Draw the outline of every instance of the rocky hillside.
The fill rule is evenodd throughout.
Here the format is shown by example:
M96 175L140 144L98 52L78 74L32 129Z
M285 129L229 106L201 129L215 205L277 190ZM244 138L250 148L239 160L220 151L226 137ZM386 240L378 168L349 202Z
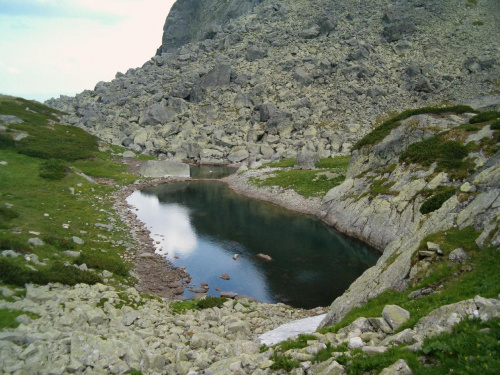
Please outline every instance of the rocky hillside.
M450 102L467 102L469 98L498 92L500 55L497 36L500 32L500 6L496 0L444 0L347 2L319 0L306 2L297 0L273 1L205 1L192 8L192 1L178 0L166 21L162 45L157 55L141 67L117 74L113 82L99 82L93 91L85 91L75 97L63 97L46 102L51 106L67 112L66 122L83 128L109 142L124 145L137 152L158 153L204 163L232 162L293 157L301 150L315 150L323 157L349 153L353 144L391 111Z
M415 282L426 275L430 264L445 255L437 245L427 241L431 238L440 238L439 233L446 235L450 231L472 231L468 237L474 239L473 246L499 248L500 244L500 137L500 111L489 111L475 115L466 107L452 107L447 109L425 108L418 111L407 111L382 125L355 145L345 182L333 189L323 198L320 215L328 223L349 234L362 239L384 251L376 266L368 270L350 286L349 290L332 304L330 314L322 324L326 325L338 322L351 310L389 289L405 290L409 283ZM456 243L464 255L469 249L465 249L463 240Z

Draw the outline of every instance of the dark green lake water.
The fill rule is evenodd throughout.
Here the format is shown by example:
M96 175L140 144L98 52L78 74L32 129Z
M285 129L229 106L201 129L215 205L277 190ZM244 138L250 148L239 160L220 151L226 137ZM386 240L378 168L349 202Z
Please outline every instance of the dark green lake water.
M308 217L296 214L276 206L236 195L225 184L214 181L189 181L158 186L137 191L128 198L128 202L138 208L137 215L149 228L155 241L159 241L157 251L165 256L176 266L185 267L193 279L191 284L199 286L203 281L210 286L209 295L219 296L216 287L223 291L229 291L251 296L262 302L283 302L296 307L309 308L328 305L338 296L365 270L376 263L379 255L376 251L360 242L344 236L320 222ZM262 261L256 257L259 252L273 257L271 262ZM224 280L219 277L225 272L230 276L230 280ZM238 260L233 260L233 254L239 254ZM193 292L186 292L184 296L190 296Z

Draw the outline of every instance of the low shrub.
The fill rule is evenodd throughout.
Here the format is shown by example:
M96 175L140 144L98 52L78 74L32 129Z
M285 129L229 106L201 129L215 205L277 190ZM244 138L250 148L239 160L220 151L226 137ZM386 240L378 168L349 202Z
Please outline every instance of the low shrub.
M227 298L217 297L207 296L206 298L196 301L197 306L201 309L211 308L216 307L221 307L227 300Z
M478 114L474 116L469 120L469 124L483 123L484 122L497 119L500 118L500 112L498 111L487 111Z
M14 285L23 286L28 283L33 283L43 285L51 282L53 283L57 282L71 286L80 283L85 283L91 285L102 281L101 277L91 272L83 271L71 266L66 266L61 262L56 262L48 268L37 271L34 271L7 258L0 258L0 278L3 283Z
M66 161L59 159L48 159L40 164L39 171L40 177L53 180L60 180L64 178L67 174L69 169Z
M73 249L75 248L75 244L71 239L52 235L48 235L41 238L44 242L53 246L60 250L68 250Z
M88 267L101 270L107 270L115 274L123 276L128 276L129 267L117 256L111 256L111 255L99 252L95 252L91 253L83 253L75 259L75 264L81 265L82 264L86 264Z
M0 221L4 220L8 220L12 219L17 218L19 217L19 213L15 210L11 208L6 206L0 205Z
M355 144L352 149L353 151L368 145L376 144L386 137L393 129L399 126L401 121L415 115L426 114L435 114L454 113L461 114L467 112L477 112L471 107L463 105L456 105L458 106L444 107L426 107L417 109L407 110L391 118L375 128L369 133L357 142Z
M0 249L5 250L13 250L17 252L26 253L30 252L31 248L29 244L15 238L0 238Z
M28 124L11 125L16 129L28 132L31 136L21 140L17 148L19 153L33 157L45 159L60 159L68 161L73 161L93 157L98 150L97 137L90 134L79 128L62 125L54 125L53 127L41 126L36 126Z
M494 121L490 124L490 128L493 130L500 130L500 120L496 120Z
M15 147L15 142L13 138L8 134L2 133L0 133L0 150L4 149L2 150L13 148Z
M440 134L425 140L411 144L401 155L400 160L410 163L416 163L428 167L436 161L438 166L437 171L441 171L442 170L451 172L461 168L464 166L463 160L468 154L467 149L465 146L456 141L446 140L445 134Z
M425 214L430 213L437 210L442 207L443 204L450 198L455 195L456 191L454 188L447 188L434 194L424 201L420 208L420 213Z

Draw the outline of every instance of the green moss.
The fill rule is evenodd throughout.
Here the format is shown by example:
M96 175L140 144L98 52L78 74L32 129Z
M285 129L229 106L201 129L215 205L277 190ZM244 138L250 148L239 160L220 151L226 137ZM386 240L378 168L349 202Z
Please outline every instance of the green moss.
M456 194L456 190L453 188L446 188L439 191L427 198L421 206L420 211L423 215L437 210L442 207L443 203Z
M426 107L417 109L407 110L395 116L384 122L373 130L354 145L352 149L353 151L369 145L373 145L383 140L395 128L399 126L401 121L407 119L412 116L422 114L437 114L454 113L461 114L467 112L477 112L469 106L460 105L447 107Z

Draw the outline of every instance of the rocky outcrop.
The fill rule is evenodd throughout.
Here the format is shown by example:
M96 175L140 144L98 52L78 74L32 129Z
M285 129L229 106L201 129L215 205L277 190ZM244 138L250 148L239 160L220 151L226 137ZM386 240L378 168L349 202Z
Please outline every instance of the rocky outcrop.
M355 2L317 0L312 2L259 0L203 1L178 0L167 20L163 46L159 53L141 67L117 74L113 82L99 82L93 91L85 91L73 98L64 97L47 103L68 113L64 118L67 123L82 127L106 141L124 145L137 152L168 155L197 162L212 163L230 162L238 163L294 157L301 151L316 151L320 158L349 153L352 145L389 112L435 104L445 101L466 102L473 93L487 93L496 90L494 81L500 77L500 57L495 36L500 33L496 0L479 1L475 7L457 6L453 0L387 3L379 0L360 5ZM483 27L472 24L479 19L484 23Z
M195 0L177 0L172 7L170 12L166 20L163 30L162 44L157 53L159 56L164 52L170 52L179 48L188 43L208 39L213 39L222 28L232 20L248 13L258 4L263 0L232 0L228 1L216 0L201 1Z
M478 168L477 172L462 178L450 177L451 170L438 170L436 161L427 168L417 164L408 165L399 158L410 144L435 136L466 122L470 116L466 114L460 116L450 114L443 116L421 115L411 117L404 121L380 142L354 152L348 171L349 178L337 187L329 191L322 201L320 217L343 232L362 239L384 252L376 265L368 270L350 286L346 292L332 303L329 313L323 322L323 326L340 321L349 311L388 289L402 290L423 264L415 263L415 254L422 240L430 234L455 228L462 229L470 225L482 233L476 242L481 246L500 246L500 234L498 216L500 212L500 191L499 186L500 162L499 155L484 151L471 152L468 156ZM421 209L429 194L444 188L451 189L457 192L446 199L442 205L429 213L422 213ZM461 133L457 129L454 134L462 134L463 141L490 128L486 124L482 129ZM420 252L420 256L433 256L433 251ZM454 262L458 252L451 257Z

